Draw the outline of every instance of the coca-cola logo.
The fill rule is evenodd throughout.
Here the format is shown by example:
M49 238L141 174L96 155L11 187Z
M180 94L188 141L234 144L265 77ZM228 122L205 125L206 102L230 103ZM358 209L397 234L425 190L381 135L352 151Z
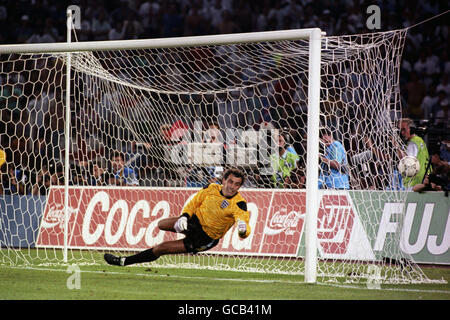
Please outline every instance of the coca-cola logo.
M280 210L275 212L269 220L267 224L264 229L264 233L268 235L276 235L285 232L286 235L291 235L297 230L297 226L300 219L304 219L305 214L301 214L296 211L292 211L288 212L286 208L281 208Z
M64 228L65 214L64 204L60 204L54 203L49 205L47 213L44 217L41 224L41 227L47 229L51 228L58 227L62 230ZM70 215L77 212L77 209L73 208L69 206L68 210L69 216L70 218Z

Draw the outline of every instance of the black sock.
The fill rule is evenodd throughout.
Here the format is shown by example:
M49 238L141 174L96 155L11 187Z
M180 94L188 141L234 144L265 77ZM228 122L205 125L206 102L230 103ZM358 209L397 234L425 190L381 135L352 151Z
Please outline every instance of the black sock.
M153 253L153 248L146 250L131 256L126 257L125 260L124 265L132 265L130 264L149 262L153 261L160 258Z

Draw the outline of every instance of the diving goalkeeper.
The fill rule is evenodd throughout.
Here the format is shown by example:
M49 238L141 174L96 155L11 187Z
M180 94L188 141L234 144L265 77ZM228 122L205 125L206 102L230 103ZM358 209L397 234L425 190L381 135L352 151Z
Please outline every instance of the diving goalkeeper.
M161 230L175 232L184 234L185 238L177 240L163 242L151 248L131 256L123 257L116 256L108 253L103 256L105 260L109 265L125 266L138 263L151 262L163 255L185 253L191 253L193 254L213 248L232 226L236 222L240 238L246 238L250 234L249 217L246 201L240 194L238 190L244 182L245 178L245 174L241 170L235 169L228 169L223 176L222 185L216 184L211 184L200 190L184 208L181 217L166 218L159 221L158 226Z

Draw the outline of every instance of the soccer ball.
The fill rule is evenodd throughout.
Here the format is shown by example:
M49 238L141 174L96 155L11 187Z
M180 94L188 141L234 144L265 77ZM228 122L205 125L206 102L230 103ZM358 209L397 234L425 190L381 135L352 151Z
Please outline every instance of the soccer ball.
M417 158L412 156L405 156L405 157L401 159L398 165L398 169L402 176L409 177L413 177L419 172L420 168L420 164Z

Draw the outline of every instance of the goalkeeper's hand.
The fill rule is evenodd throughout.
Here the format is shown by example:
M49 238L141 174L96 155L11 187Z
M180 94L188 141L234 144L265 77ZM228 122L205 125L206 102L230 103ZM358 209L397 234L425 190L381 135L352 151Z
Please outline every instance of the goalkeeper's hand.
M180 233L186 230L188 225L188 220L186 216L182 216L175 222L174 227L175 231L178 233Z
M238 219L237 222L238 233L241 237L245 236L245 235L247 231L247 226L246 222Z

